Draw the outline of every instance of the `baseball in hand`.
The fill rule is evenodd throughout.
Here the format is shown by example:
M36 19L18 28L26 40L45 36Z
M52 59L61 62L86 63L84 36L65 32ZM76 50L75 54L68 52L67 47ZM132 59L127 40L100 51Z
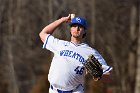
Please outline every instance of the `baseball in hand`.
M72 20L75 16L75 14L70 14Z

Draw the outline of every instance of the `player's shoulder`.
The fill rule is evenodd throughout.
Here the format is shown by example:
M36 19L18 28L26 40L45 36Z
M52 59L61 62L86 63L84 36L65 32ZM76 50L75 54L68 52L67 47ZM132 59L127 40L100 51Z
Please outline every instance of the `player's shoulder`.
M86 43L84 43L82 47L90 50L94 50L94 48L93 48Z
M48 34L47 38L51 39L53 41L58 43L59 44L60 43L64 45L67 45L71 42L61 39L58 38L53 36L53 35Z
M60 40L60 43L61 41L64 46L69 46L70 44L70 42L65 40Z
M95 48L90 46L87 44L86 43L84 49L85 47L88 51L89 50L94 53L98 53L98 52Z
M58 43L58 45L65 46L65 47L70 45L70 42L68 41L56 38Z

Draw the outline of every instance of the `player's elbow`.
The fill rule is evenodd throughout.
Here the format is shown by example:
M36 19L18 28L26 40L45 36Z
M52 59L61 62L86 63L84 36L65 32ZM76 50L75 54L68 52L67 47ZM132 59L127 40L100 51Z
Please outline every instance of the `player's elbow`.
M40 40L43 35L43 33L41 31L39 34Z
M44 42L47 34L42 32L41 33L40 31L39 36L42 41L43 42Z
M39 34L40 39L42 37L43 33L41 31Z

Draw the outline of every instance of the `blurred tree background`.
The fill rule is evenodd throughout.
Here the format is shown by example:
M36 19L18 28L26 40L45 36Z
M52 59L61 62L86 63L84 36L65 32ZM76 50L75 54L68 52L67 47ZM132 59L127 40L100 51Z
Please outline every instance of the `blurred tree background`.
M140 41L139 18L140 6L139 8L140 0L0 0L0 93L48 93L49 84L47 77L49 68L53 54L46 50L42 49L42 43L40 39L38 34L46 25L55 20L62 17L62 16L66 16L70 13L74 13L78 16L82 16L87 18L89 27L86 40L89 45L97 49L102 55L110 66L114 67L111 77L112 81L102 82L104 81L94 82L90 76L86 76L85 81L86 79L85 87L86 93L140 93ZM57 38L68 40L70 39L69 28L67 23L60 26L54 34Z

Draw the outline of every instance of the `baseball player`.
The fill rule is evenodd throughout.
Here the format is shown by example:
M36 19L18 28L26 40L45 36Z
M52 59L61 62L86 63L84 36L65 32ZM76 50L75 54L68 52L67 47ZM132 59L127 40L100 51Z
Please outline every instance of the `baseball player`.
M43 48L49 50L54 53L54 57L53 57L49 72L48 77L48 79L50 83L49 93L84 93L84 86L83 88L84 82L84 76L86 75L86 71L83 65L83 64L88 57L88 55L93 54L103 66L103 74L108 74L112 67L108 66L102 56L94 49L84 42L84 39L86 35L87 31L87 20L81 17L75 17L71 19L71 15L66 16L68 17L63 17L53 22L48 25L41 31L39 35L43 43ZM55 29L65 22L70 22L70 29L71 37L70 41L61 40L57 38L56 38L52 35L54 31L57 31Z

